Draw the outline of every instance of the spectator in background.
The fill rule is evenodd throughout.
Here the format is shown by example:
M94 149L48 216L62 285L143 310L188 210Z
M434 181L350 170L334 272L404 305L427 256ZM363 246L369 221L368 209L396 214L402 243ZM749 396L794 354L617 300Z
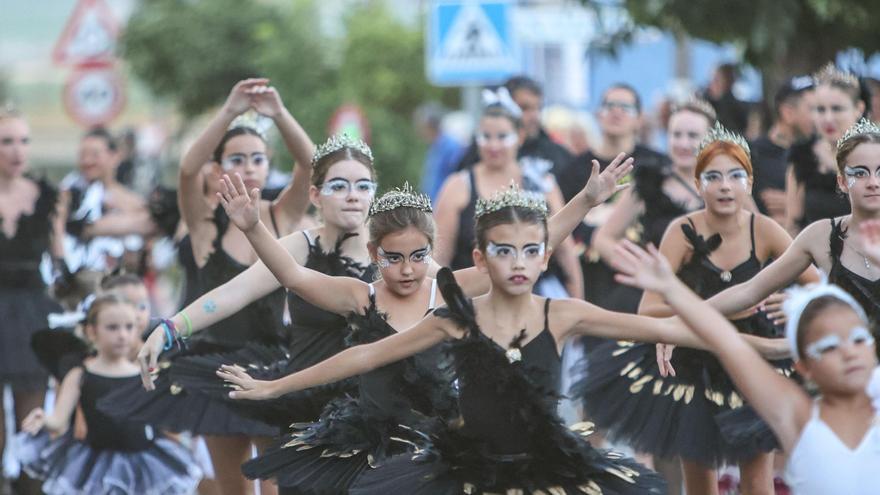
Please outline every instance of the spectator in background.
M778 88L773 101L775 116L775 122L766 135L750 142L752 160L754 171L753 196L760 212L771 217L783 226L786 219L786 176L789 148L797 142L810 138L815 132L813 114L813 82L811 76L799 76L787 80Z
M549 172L558 178L561 172L571 160L571 155L564 147L552 140L541 124L541 111L543 104L543 91L540 85L534 80L524 76L516 76L509 79L504 85L521 111L521 122L522 128L525 133L525 140L518 151L518 160L526 173L533 177L537 178L545 173ZM459 164L459 170L469 168L480 160L477 144L473 141Z
M702 96L706 100L714 107L719 120L727 129L740 134L745 134L749 121L749 112L748 105L734 96L732 90L737 78L737 70L735 64L726 63L718 66L715 70L710 82Z
M442 130L442 121L446 112L442 106L435 102L427 102L416 109L414 118L417 131L422 139L430 144L426 155L423 170L421 189L434 201L447 176L456 171L458 163L464 152L463 145Z

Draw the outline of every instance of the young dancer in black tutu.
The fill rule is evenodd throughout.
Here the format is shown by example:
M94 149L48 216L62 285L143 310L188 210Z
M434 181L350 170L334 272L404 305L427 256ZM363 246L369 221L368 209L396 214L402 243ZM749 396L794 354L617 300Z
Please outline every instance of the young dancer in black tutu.
M194 490L202 475L189 451L176 442L161 436L143 423L111 419L97 410L96 402L112 390L140 380L137 366L129 360L130 347L139 336L135 330L135 308L119 296L110 294L97 297L88 309L85 331L96 352L65 373L58 390L58 397L52 414L46 414L40 407L31 411L22 423L23 432L18 436L18 457L25 471L35 478L43 480L43 493L60 495L113 494L137 495L146 494L189 494ZM81 406L87 429L85 441L77 440L72 431L73 415L77 405ZM56 338L75 338L70 333L58 331ZM59 352L58 357L67 356Z
M715 357L706 351L682 348L656 353L653 346L621 342L609 348L602 348L590 355L586 379L572 388L575 394L584 397L587 414L613 438L628 443L638 450L666 458L682 458L686 491L693 494L718 493L714 469L723 462L739 462L742 472L741 488L745 494L772 492L772 457L767 453L775 447L772 435L759 445L735 445L722 438L717 416L723 412L739 408L744 402ZM744 206L749 201L752 172L746 141L717 124L701 144L694 175L706 208L672 221L659 247L670 260L679 277L698 294L707 298L726 288L755 276L768 261L780 257L792 242L788 234L769 217L745 211ZM740 332L771 338L781 338L782 330L762 311L754 311L732 317ZM672 313L656 293L643 296L639 313L666 317ZM775 363L784 374L791 374L791 361L784 360ZM799 279L803 283L819 280L814 271L810 270Z
M574 493L647 493L663 491L659 479L618 454L594 450L583 437L565 428L555 412L560 369L559 346L569 336L584 334L701 346L676 319L663 320L608 312L582 301L570 299L552 301L532 294L531 288L546 265L549 256L545 201L512 188L478 204L474 256L477 268L491 279L489 294L468 301L449 270L440 270L437 282L448 307L439 309L412 328L370 344L353 347L316 366L275 381L254 380L243 369L224 365L217 374L237 388L229 396L238 399L264 399L358 375L413 355L447 340L456 380L460 415L427 431L417 456L401 455L362 475L352 487L351 493L383 493L394 492L420 494L496 493L508 491ZM753 341L767 352L780 352L778 343L757 338Z
M830 494L867 495L877 493L877 485L872 480L880 467L880 371L867 315L850 294L833 285L816 285L803 289L793 289L785 303L786 321L785 338L796 361L795 366L800 374L815 385L818 395L812 398L802 387L782 376L745 344L736 328L689 290L675 275L668 261L652 247L647 252L629 242L619 246L620 259L618 280L660 295L711 348L748 401L769 424L789 458L786 468L786 480L797 495L826 495ZM880 235L879 231L867 233L866 251L874 253L874 261L880 261Z

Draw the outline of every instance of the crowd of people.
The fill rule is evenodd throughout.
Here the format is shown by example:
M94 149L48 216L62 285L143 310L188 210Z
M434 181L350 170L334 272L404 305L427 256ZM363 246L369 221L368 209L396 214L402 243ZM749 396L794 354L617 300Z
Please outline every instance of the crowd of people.
M575 154L542 127L542 87L524 76L483 92L483 105L470 146L460 147L440 130L440 109L425 107L417 117L430 146L421 192L406 184L388 184L381 196L373 153L366 142L340 133L315 145L266 78L241 80L181 158L175 190L158 188L145 196L126 186L131 167L120 170L120 143L107 129L92 129L81 138L78 168L55 185L28 172L31 135L26 115L10 106L0 111L0 380L12 390L15 432L0 427L0 449L9 449L22 472L4 488L18 494L433 494L877 494L871 475L880 470L880 380L875 323L880 310L880 133L864 81L829 64L815 74L787 79L771 100L776 118L765 135L747 141L740 133L749 125L720 74L706 92L673 102L667 113L665 154L641 141L642 103L637 91L623 81L606 89L596 110L602 140ZM163 239L173 240L180 275L178 309L164 315L154 309L163 287L154 252ZM268 184L273 159L266 132L273 125L294 162L288 183L278 189ZM577 405L574 411L560 409L563 397Z

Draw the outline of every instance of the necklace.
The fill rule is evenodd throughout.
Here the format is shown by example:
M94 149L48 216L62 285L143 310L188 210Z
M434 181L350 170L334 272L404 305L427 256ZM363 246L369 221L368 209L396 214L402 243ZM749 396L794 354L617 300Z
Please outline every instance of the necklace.
M854 252L858 255L862 257L866 270L871 270L872 266L866 256L858 250L853 247L850 242L845 242L846 245Z

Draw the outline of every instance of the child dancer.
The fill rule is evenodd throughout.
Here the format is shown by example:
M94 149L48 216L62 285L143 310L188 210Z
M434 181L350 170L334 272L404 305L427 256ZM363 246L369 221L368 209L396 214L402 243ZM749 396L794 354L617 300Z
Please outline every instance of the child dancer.
M103 295L95 299L87 313L85 331L95 349L95 355L87 358L78 366L67 372L59 388L57 402L51 415L38 408L32 410L22 423L23 432L17 438L20 443L20 460L24 469L32 476L42 480L44 493L62 495L103 493L138 494L189 494L202 477L189 452L182 446L166 438L154 436L154 432L143 424L113 420L96 409L96 401L112 389L140 380L137 366L129 360L130 348L136 336L134 307L116 295ZM84 442L74 439L70 430L72 416L78 403L83 409L88 431Z

